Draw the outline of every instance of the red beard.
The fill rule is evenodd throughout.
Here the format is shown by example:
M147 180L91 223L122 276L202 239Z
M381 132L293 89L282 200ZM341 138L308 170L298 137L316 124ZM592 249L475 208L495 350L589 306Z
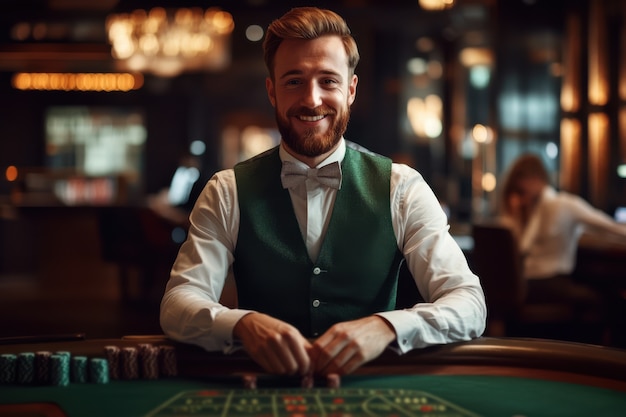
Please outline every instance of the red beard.
M350 116L350 109L348 106L346 111L338 114L333 110L322 106L312 110L304 108L290 109L287 113L287 118L282 118L276 110L276 117L277 125L282 139L290 149L298 154L309 157L315 157L330 151L339 141L345 132L347 127ZM334 115L334 120L327 131L323 133L318 133L318 129L314 128L308 129L301 135L296 132L291 126L289 118L295 115L314 116L323 115L333 117Z

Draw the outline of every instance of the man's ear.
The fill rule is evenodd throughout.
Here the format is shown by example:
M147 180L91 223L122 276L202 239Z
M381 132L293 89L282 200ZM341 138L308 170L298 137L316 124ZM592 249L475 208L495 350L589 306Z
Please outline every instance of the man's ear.
M276 102L274 85L272 80L269 76L266 79L266 89L270 102L273 107L276 107Z
M354 74L349 85L348 92L348 105L352 105L355 100L356 96L356 92L358 81L358 75Z

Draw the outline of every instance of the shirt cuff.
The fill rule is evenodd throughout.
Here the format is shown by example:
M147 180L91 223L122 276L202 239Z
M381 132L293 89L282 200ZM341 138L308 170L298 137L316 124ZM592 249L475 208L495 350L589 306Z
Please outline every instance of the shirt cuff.
M394 329L397 337L395 342L389 345L389 349L399 354L403 354L415 348L414 347L412 342L414 339L416 332L413 315L402 310L395 310L391 311L375 313L389 322Z
M230 354L239 350L243 347L241 343L233 339L233 329L237 322L244 316L253 312L252 310L234 309L227 309L222 312L215 318L213 332L216 340L221 340L222 352L226 354Z

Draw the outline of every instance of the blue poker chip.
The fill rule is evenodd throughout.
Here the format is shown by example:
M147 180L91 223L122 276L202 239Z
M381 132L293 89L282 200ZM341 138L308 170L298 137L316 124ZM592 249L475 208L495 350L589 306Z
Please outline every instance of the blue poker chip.
M12 384L16 382L17 366L17 355L13 354L2 354L0 357L0 384Z
M89 378L91 382L98 384L105 384L109 382L109 367L107 359L101 358L91 358L89 361Z
M31 352L24 352L17 355L16 377L18 384L30 384L34 381L35 375L35 353Z
M54 354L50 356L50 384L57 386L68 386L70 382L70 356L63 354Z
M86 383L88 380L88 361L87 357L83 356L75 356L71 358L70 375L70 380L75 383Z
M55 352L56 355L60 355L67 356L69 360L70 359L72 355L71 356L71 352L67 351L59 351Z

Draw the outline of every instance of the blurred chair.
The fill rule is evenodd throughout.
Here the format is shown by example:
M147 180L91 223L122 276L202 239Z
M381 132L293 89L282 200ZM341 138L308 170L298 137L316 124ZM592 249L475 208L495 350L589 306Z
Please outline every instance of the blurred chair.
M163 291L154 287L165 281L180 246L172 241L172 231L175 225L160 216L148 207L103 207L99 214L99 229L103 259L108 262L116 263L118 267L122 302L139 301L147 301L153 291Z
M410 308L417 303L425 301L416 286L413 276L408 268L406 261L403 261L400 267L398 278L396 301L395 309L403 309Z
M527 285L523 275L523 266L522 259L512 232L504 226L491 223L473 224L472 235L474 240L471 261L474 271L480 278L485 294L488 313L487 336L530 336L560 338L567 331L575 316L573 306L563 303L526 304Z

